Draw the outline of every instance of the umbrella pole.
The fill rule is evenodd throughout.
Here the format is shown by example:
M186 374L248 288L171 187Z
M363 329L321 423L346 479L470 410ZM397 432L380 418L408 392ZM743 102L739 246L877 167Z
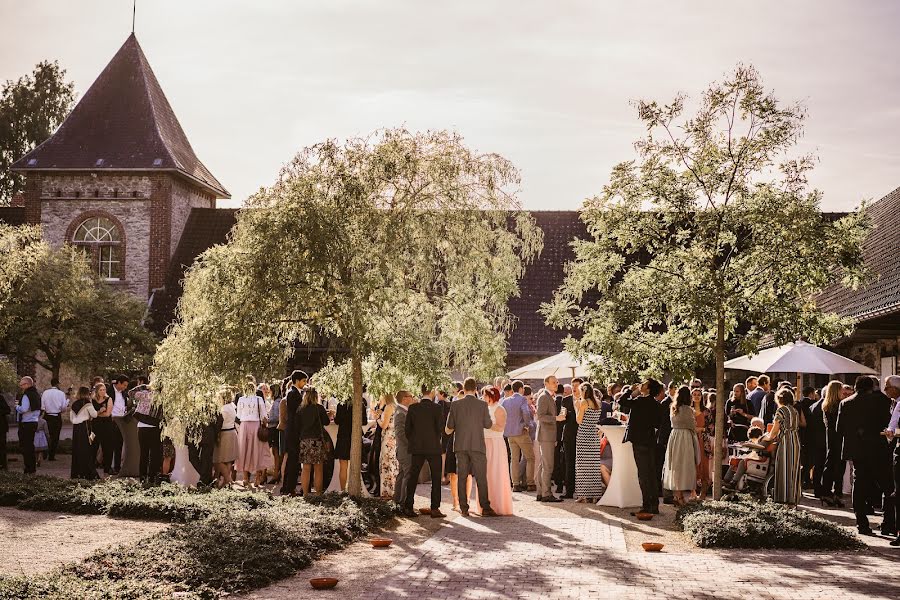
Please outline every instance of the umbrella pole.
M797 387L795 401L799 401L799 399L802 393L803 384L803 374L799 372L797 374Z

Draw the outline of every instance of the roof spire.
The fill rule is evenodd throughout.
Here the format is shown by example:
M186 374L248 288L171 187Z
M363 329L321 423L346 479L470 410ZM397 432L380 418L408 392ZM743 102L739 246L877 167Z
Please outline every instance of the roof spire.
M135 32L135 27L136 7L136 0L133 0L133 9L132 30L132 34L136 33Z

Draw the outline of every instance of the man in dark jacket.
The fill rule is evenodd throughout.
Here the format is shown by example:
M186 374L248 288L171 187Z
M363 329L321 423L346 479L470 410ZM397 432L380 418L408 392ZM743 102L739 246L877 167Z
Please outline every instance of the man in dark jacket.
M856 393L840 403L837 418L837 430L843 438L843 460L853 460L853 478L852 501L859 533L866 535L872 534L868 519L868 499L875 486L884 494L882 533L888 535L896 532L891 464L888 440L882 434L889 424L891 400L875 388L873 379L868 376L859 376L855 383Z
M284 431L286 456L281 491L281 495L295 495L300 473L299 452L299 433L296 420L296 415L303 399L303 391L308 381L308 376L304 371L294 370L290 377L291 386L280 409L280 415L284 414L285 427Z
M563 388L565 394L562 399L561 406L566 408L566 417L562 428L562 444L565 469L565 493L564 498L574 499L576 471L576 442L578 429L577 412L574 403L574 391L572 386L567 385Z
M441 518L445 516L440 510L441 492L441 472L442 433L444 429L443 408L433 400L433 392L423 385L421 401L410 405L406 416L405 429L410 453L412 458L404 505L404 513L413 512L414 497L419 474L424 464L428 462L431 478L431 518Z
M659 421L659 404L665 392L662 383L654 379L648 379L643 385L641 390L644 394L636 398L623 398L619 400L620 411L630 414L623 442L632 442L634 457L638 473L638 479L642 494L642 503L641 512L658 513L659 495L656 462L657 429Z
M809 449L812 466L812 483L815 497L820 498L829 494L823 490L822 478L826 462L827 440L827 434L822 407L824 400L824 393L823 398L810 405L809 416L806 428L806 439Z

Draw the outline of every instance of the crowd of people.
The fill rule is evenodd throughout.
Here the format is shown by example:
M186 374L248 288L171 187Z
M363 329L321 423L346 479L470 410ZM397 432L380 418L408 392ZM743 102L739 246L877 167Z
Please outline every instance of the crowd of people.
M659 501L678 505L707 498L716 468L721 468L726 488L743 492L761 463L774 474L769 494L775 502L796 506L806 488L826 506L843 506L844 474L849 463L853 473L852 505L860 534L872 533L868 517L882 511L881 534L895 537L900 516L893 490L900 489L900 447L895 439L900 419L900 376L886 377L883 389L877 377L860 376L853 386L834 380L820 390L808 386L798 391L785 381L774 384L762 374L734 385L724 407L723 465L714 464L716 392L695 379L682 384L651 379L625 387L617 383L601 386L575 378L565 385L549 375L537 391L523 382L500 379L480 389L474 379L454 383L450 391L422 386L418 397L405 389L364 403L369 431L361 431L367 487L378 496L395 501L403 515L414 517L413 496L426 464L431 485L430 515L440 517L441 486L449 484L454 511L492 516L513 514L513 492L534 492L539 502L597 502L603 497L615 466L610 445L600 426L625 424L623 441L631 443L642 500L640 512L659 513ZM337 461L339 489L346 489L353 434L351 404L320 398L305 372L297 370L281 382L259 383L249 376L239 394L226 387L217 395L219 410L205 423L192 424L183 441L201 486L270 486L286 495L323 493L330 482L324 480L325 464ZM173 468L176 445L162 434L162 410L154 401L148 378L118 376L108 383L96 377L90 385L63 393L56 380L41 395L30 377L22 377L15 410L25 473L34 473L41 459L55 461L64 412L73 425L71 477L89 479L104 475L136 476L150 485L163 479ZM331 423L338 427L334 441L326 429ZM4 434L0 466L6 468Z

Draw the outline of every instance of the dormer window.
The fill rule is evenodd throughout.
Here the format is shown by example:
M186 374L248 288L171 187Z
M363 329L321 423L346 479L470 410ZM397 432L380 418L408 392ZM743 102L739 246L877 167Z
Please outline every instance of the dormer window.
M118 226L110 219L103 217L90 217L80 223L73 234L72 243L85 251L86 256L101 279L112 281L121 280L123 275L122 234Z

